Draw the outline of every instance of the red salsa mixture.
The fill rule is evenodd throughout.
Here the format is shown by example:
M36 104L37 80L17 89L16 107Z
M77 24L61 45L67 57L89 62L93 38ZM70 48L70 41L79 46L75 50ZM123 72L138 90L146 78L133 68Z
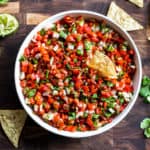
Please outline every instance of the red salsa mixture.
M115 116L122 112L132 98L133 92L133 82L132 82L135 71L135 64L133 60L134 54L134 50L130 49L128 42L121 37L116 31L111 28L103 21L98 21L94 19L86 19L81 16L75 17L67 16L62 19L40 30L32 39L29 45L24 50L24 52L20 59L20 83L26 104L30 106L37 115L50 125L61 130L70 131L85 131L94 130L111 122ZM86 61L90 51L94 52L96 49L109 57L115 65L115 67L117 74L117 79L110 79L104 78L99 75L98 71L88 67Z

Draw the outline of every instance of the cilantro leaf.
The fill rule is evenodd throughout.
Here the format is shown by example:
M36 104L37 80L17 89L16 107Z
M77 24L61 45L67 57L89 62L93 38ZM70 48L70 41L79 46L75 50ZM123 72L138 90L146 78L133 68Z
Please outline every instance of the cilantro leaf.
M145 87L141 87L140 92L140 96L146 97L150 95L150 90L149 86L143 86Z
M146 76L144 76L142 80L142 86L150 85L150 78Z
M148 129L147 127L144 131L144 135L148 138L150 138L150 126Z
M150 118L146 118L141 122L140 127L142 129L150 128Z
M142 86L141 84L140 94L139 92L140 96L141 96L145 98L144 101L146 103L150 103L150 78L148 76L144 76L142 80Z

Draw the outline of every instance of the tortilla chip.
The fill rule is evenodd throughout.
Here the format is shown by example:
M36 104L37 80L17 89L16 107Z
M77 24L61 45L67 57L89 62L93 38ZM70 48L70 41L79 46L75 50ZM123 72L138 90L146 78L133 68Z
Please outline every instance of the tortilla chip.
M146 31L147 39L150 40L150 25L148 25L146 29Z
M112 20L118 24L127 31L130 31L143 29L143 26L141 25L135 20L126 12L121 8L114 3L116 2L111 2L111 4L108 11L107 16L111 18Z
M129 0L130 2L138 6L139 7L143 8L144 6L144 1L142 0Z
M19 139L19 138L21 134L21 132L25 123L26 118L27 116L24 110L0 110L0 121L2 128L10 141L16 148L18 147Z
M117 78L117 74L115 69L115 65L114 64L110 58L104 54L98 51L96 51L92 57L87 63L88 66L99 71L99 74L103 77L109 78L114 79L112 78Z

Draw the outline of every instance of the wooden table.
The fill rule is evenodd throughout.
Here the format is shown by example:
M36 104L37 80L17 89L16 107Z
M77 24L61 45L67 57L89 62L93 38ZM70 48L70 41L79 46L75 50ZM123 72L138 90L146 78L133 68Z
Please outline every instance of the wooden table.
M99 13L106 14L108 8L111 0L21 0L17 1L13 0L5 7L0 7L0 13L11 13L15 15L18 19L20 23L20 28L15 34L0 40L0 108L9 109L21 108L21 106L16 93L14 83L14 64L17 53L21 44L26 36L33 28L37 23L46 18L61 11L69 10L74 9L82 9L95 11ZM63 137L49 133L37 125L29 118L27 120L21 137L20 142L19 150L86 150L150 150L150 140L144 138L143 131L139 128L141 120L145 117L150 116L150 106L143 103L143 99L139 97L136 103L131 111L125 119L115 127L109 131L103 134L88 138L80 139L71 139ZM130 32L138 47L142 58L143 66L143 74L150 75L150 41L148 42L145 35L145 30L140 31ZM116 0L116 3L123 8L137 20L143 25L146 26L148 17L148 7L150 0L145 0L145 4L144 8L138 8L134 5L125 0ZM0 150L12 150L14 149L0 128Z

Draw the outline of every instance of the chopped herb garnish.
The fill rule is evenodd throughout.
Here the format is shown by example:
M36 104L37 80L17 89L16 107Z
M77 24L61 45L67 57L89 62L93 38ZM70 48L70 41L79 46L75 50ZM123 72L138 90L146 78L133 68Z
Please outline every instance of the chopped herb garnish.
M107 28L109 27L103 26L101 30L102 30L102 33L106 33L111 29Z
M51 43L51 40L49 38L46 43L48 45L52 44Z
M122 105L124 102L124 98L122 97L120 97L119 100Z
M52 89L58 91L59 89L59 87L55 86L53 86Z
M90 41L86 40L84 42L84 46L87 51L92 49L92 43Z
M64 31L60 31L60 33L59 33L61 38L66 39L67 35Z
M78 62L77 58L74 58L73 60L76 64Z
M33 64L38 64L38 60L34 58L32 60Z
M69 120L74 120L76 117L76 113L74 112L69 112L68 116L69 114Z
M112 116L112 113L108 112L104 112L104 115L108 118Z
M35 96L36 92L36 89L32 89L28 91L27 96L30 98L34 96Z
M76 51L78 55L83 55L84 53L83 49L77 49L77 51Z
M41 80L40 83L47 83L51 82L47 79L45 80Z
M107 46L109 47L106 48L107 51L112 52L114 49L113 45L111 44Z
M69 85L69 87L73 87L74 86L74 82L71 81Z
M107 102L114 102L115 100L115 98L114 97L111 97L107 98L103 98L100 100Z
M48 78L49 76L49 70L46 70L45 77Z
M40 35L43 36L47 33L46 32L45 29L41 29L40 31Z
M19 60L21 62L26 60L26 57L25 56L21 56Z
M69 71L71 68L72 67L68 64L66 64L66 67Z
M93 114L92 117L93 121L94 120L99 118L99 114Z
M78 42L81 41L82 37L81 35L77 35L77 40Z
M86 112L84 112L83 117L86 118L88 117L88 113Z
M107 83L106 83L108 87L113 87L114 85L111 81L107 81Z
M98 95L96 93L92 95L93 100L94 99L97 99L98 97Z

